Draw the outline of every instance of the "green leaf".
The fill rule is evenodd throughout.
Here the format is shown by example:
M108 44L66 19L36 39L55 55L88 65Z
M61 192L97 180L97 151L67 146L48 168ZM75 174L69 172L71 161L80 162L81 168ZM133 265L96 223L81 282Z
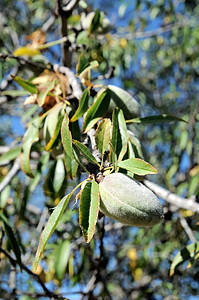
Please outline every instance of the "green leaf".
M37 93L37 89L35 84L34 84L29 81L23 79L17 76L12 76L11 74L11 76L16 83L20 86L27 91L32 94L36 94Z
M77 66L77 73L79 77L84 77L85 74L90 70L99 66L99 63L96 61L89 62L85 56L83 52L79 57L78 63Z
M71 159L65 152L64 158L65 166L67 175L72 179L74 179L77 173L78 168L78 164L75 159Z
M131 158L120 162L118 165L120 167L138 175L155 174L157 174L157 169L156 169L151 165L143 160L138 158Z
M142 148L141 144L139 140L135 135L134 133L128 130L127 129L127 134L129 142L130 142L135 149L137 155L135 156L142 158L143 158Z
M71 248L70 247L70 242L66 240L59 244L58 249L56 253L55 260L55 274L56 278L60 281L64 278L65 271L67 266L70 255Z
M89 34L94 32L99 26L100 24L100 12L98 8L95 12L95 14L93 18L89 28L88 31Z
M15 159L20 155L21 151L21 147L14 147L16 148L12 148L5 153L0 157L0 164L2 164L7 163L7 162Z
M109 145L110 139L111 119L103 119L98 126L97 130L96 131L95 137L96 145L98 149L102 154L102 156L107 149Z
M60 116L57 123L56 127L52 136L52 137L48 143L45 147L46 152L47 151L50 151L53 147L55 144L60 133L61 128L64 117L65 116Z
M72 138L71 133L69 129L69 119L67 115L65 115L65 116L62 123L61 131L62 143L65 151L68 156L72 159L74 159L72 144Z
M26 112L25 110L21 119L22 122L26 121L26 120L32 116L37 110L38 109L38 105L37 104L35 105L31 105L31 106Z
M57 224L65 209L68 202L72 195L75 190L75 188L71 193L67 195L63 198L62 199L54 210L52 214L51 214L47 224L44 229L41 235L37 251L34 263L33 271L35 272L37 268L39 262L45 246L53 232Z
M20 162L21 168L26 175L33 178L34 176L31 169L30 164L30 151L33 144L39 140L39 135L38 131L42 120L43 120L43 116L33 120L32 122L29 126L23 138L22 145L22 152L20 156Z
M58 158L56 163L54 175L53 180L53 188L55 192L59 192L63 184L65 177L65 168L63 160L60 158Z
M163 115L151 116L146 117L142 118L136 118L126 121L126 123L139 123L143 124L154 123L161 123L166 122L179 121L186 122L186 121L182 119L175 116L164 114Z
M8 201L11 190L11 186L10 185L6 185L8 186L4 186L6 187L1 191L0 196L0 209L4 209L4 208L6 205Z
M87 243L91 240L93 236L95 231L95 227L97 220L99 209L100 200L99 193L99 187L97 183L93 180L92 182L87 182L81 194L80 200L79 215L80 213L79 218L80 226L82 230L82 232Z
M109 105L110 99L110 92L107 90L105 90L97 99L89 109L85 117L83 125L83 130L85 133L95 125L106 113L107 109Z
M116 86L110 85L108 85L108 89L110 90L111 99L110 104L108 110L109 113L112 114L113 110L117 107L121 109L122 110L126 120L136 117L140 115L140 108L139 104L129 93L122 89Z
M122 110L119 109L115 109L113 113L113 122L112 139L111 144L112 142L112 159L114 166L115 170L117 167L117 163L121 161L125 154L127 150L127 130L125 121L124 116Z
M79 106L77 110L73 116L70 121L73 122L77 120L87 111L88 107L88 103L90 96L90 90L88 87L84 92L79 102Z
M1 212L0 213L0 219L2 220L5 232L8 239L11 247L14 253L16 258L19 265L21 265L21 252L14 234L8 220L5 215Z
M43 105L45 101L46 97L50 91L54 88L57 81L57 78L54 79L54 80L50 82L46 82L39 87L37 95L38 103L38 104L40 107L43 106Z
M92 163L94 164L98 164L96 165L100 166L96 159L95 158L91 153L87 147L83 144L80 142L76 140L73 140L73 143L87 160Z
M197 242L189 245L184 248L179 252L178 253L175 257L171 265L170 270L170 275L171 277L174 273L177 267L177 266L181 264L187 260L193 260L199 252L199 242Z
M17 97L29 95L30 94L26 91L22 90L8 90L6 91L2 91L1 94L6 96Z

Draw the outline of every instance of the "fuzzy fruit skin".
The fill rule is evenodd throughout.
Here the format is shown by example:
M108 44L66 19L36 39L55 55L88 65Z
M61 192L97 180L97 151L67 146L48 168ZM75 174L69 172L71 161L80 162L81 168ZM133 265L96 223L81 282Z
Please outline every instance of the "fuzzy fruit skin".
M99 187L100 195L101 199L100 204L100 210L106 215L110 217L115 220L127 225L135 226L139 227L148 226L152 226L161 222L163 218L163 209L161 204L158 199L152 191L139 182L121 173L114 173L107 176L100 182Z

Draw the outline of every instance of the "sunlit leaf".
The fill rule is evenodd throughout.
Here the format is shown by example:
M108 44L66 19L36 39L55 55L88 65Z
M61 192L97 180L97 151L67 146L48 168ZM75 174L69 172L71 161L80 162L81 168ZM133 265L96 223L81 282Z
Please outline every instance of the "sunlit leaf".
M83 126L83 130L85 133L95 125L106 113L107 109L109 105L110 97L110 92L107 90L105 90L96 100L93 104L88 110L84 120Z
M60 133L62 124L64 117L65 116L60 116L57 123L56 127L52 136L52 137L48 143L45 147L46 152L47 151L50 151L53 147L54 146L57 139Z
M99 64L96 60L94 61L89 62L85 57L84 53L79 56L79 59L77 67L77 73L80 78L83 78L87 72L94 68L98 67L99 65Z
M113 123L112 138L111 142L112 152L112 159L114 166L115 170L117 167L117 163L121 161L125 154L127 150L127 130L125 121L124 116L122 110L118 109L115 109L113 113Z
M83 144L80 142L76 140L73 140L73 144L77 147L84 157L90 162L94 164L98 164L96 165L100 166L95 158L91 153L87 147Z
M102 156L107 149L110 141L110 137L111 121L110 119L103 119L98 126L97 130L96 131L95 137L96 145L98 149L102 154Z
M70 246L70 242L67 240L65 240L60 243L57 250L55 258L55 274L56 278L60 281L64 278L65 271L68 263L71 249Z
M108 85L108 89L110 90L110 95L111 99L110 104L108 108L108 112L111 114L116 107L120 108L122 110L126 120L136 117L140 115L140 107L138 102L127 92L125 90L113 85Z
M11 76L16 83L20 86L27 91L32 94L36 94L37 90L36 85L30 82L31 81L24 80L24 79L17 76L12 76L11 74Z
M71 133L69 129L69 119L67 115L65 115L64 119L63 119L61 131L62 141L63 146L66 153L71 159L74 159L73 151L72 146L72 138Z
M79 218L80 226L82 230L84 236L87 243L91 240L95 231L95 227L99 210L100 197L99 196L99 187L97 183L93 180L92 182L87 182L82 191L80 199L80 206L79 208L80 214Z
M120 162L118 165L120 167L138 175L155 174L157 174L157 169L156 169L151 165L143 160L138 158L131 158Z
M55 192L59 192L59 191L61 188L65 178L65 169L63 160L60 158L58 158L56 163L54 175L53 180L53 188Z
M53 232L56 226L66 207L68 203L68 202L72 195L74 191L74 190L69 194L67 195L63 198L62 199L54 210L49 219L47 224L44 229L41 235L37 251L34 263L34 267L33 270L36 271L37 267L39 262L45 246Z
M195 242L197 243L193 243L187 246L180 251L178 253L175 257L171 265L170 270L170 275L171 277L174 273L177 267L178 266L184 262L188 260L193 260L199 252L199 242Z
M68 176L72 179L74 179L77 173L78 168L78 164L76 160L75 159L71 159L65 152L64 159L65 165L67 176Z
M34 49L29 47L21 47L17 49L13 52L14 57L15 56L31 56L29 57L36 55L40 55L40 51L38 49Z
M2 91L1 94L7 96L16 97L25 96L29 94L27 91L21 90L8 90L6 91Z
M0 157L0 164L3 164L15 159L20 155L21 151L21 147L14 147L16 148L12 148L5 153Z
M22 152L20 156L20 162L21 168L26 175L33 178L34 176L31 169L30 164L30 151L33 144L39 140L39 135L38 130L39 132L39 127L43 118L42 117L38 117L32 121L27 130L23 138L22 145Z
M90 95L90 90L87 88L84 92L79 102L79 106L77 110L73 116L70 121L73 122L77 120L87 111L88 107L88 103Z

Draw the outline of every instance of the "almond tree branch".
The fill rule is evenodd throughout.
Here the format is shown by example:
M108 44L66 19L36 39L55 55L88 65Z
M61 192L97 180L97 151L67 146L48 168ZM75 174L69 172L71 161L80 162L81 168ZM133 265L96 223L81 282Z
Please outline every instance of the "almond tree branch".
M184 209L190 210L197 214L199 214L199 204L193 200L189 198L186 199L179 196L173 193L166 189L161 187L157 184L148 180L144 180L144 184L150 189L159 197L169 203L179 208Z
M67 5L64 6L62 0L58 0L57 2L58 8L58 15L60 16L61 20L60 32L62 37L67 37L68 33L68 19L76 5L78 4L79 0L74 0L68 1ZM69 45L66 40L66 42L62 44L63 63L64 66L69 67L71 66L71 57L69 49Z

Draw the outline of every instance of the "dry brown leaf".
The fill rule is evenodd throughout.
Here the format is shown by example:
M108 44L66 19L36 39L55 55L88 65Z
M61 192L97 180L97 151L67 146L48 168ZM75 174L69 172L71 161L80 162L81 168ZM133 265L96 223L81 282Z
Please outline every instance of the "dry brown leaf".
M36 31L26 37L26 41L27 40L31 41L31 43L27 44L27 47L33 48L33 49L37 48L45 43L46 39L46 35L41 29L37 29Z

